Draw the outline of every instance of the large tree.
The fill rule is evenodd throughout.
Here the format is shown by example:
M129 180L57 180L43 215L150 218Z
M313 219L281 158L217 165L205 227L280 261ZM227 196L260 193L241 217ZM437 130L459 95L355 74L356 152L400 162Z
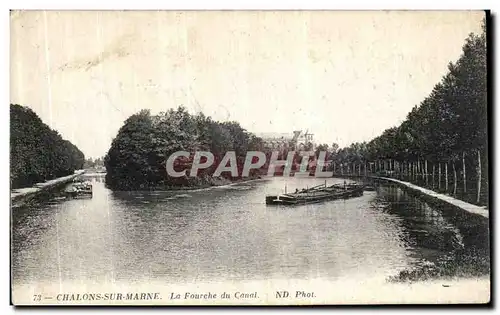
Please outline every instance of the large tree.
M202 114L190 115L184 107L151 116L150 111L144 110L128 118L113 141L110 149L105 158L105 164L107 171L106 182L110 188L125 190L150 189L161 187L196 185L212 175L224 156L229 151L235 151L237 162L238 174L241 174L247 150L256 150L262 147L262 140L249 133L236 122L218 122ZM214 164L208 168L199 170L196 178L189 177L189 171L196 151L210 151L214 156ZM177 171L187 170L186 176L180 177L170 177L166 171L166 162L169 156L176 151L186 151L190 153L190 158L177 158L174 167ZM230 172L220 174L224 177L231 177Z
M84 154L74 145L70 142L63 139L59 133L48 126L29 108L18 105L10 104L10 170L11 184L12 188L25 187L30 186L36 183L72 174L74 171L83 167L84 159Z

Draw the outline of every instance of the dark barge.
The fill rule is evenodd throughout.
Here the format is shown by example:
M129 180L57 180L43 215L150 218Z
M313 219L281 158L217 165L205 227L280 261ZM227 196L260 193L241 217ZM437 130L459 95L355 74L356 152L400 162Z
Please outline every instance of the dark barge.
M285 205L292 205L316 203L331 200L344 199L361 196L365 188L365 184L336 184L329 186L325 184L306 189L303 189L294 193L287 193L283 194L266 196L266 204L271 205L276 205L280 204Z

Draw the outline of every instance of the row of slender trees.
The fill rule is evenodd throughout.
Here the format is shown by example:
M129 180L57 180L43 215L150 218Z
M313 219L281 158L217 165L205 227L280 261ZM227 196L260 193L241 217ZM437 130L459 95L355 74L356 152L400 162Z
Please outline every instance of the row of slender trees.
M382 170L406 175L427 182L433 178L440 177L436 180L441 186L441 175L447 190L449 176L456 192L457 184L464 193L472 187L477 193L476 202L479 202L482 191L487 191L488 180L487 83L486 29L483 21L483 30L480 35L470 34L464 44L462 54L457 62L448 64L448 72L425 99L408 114L406 120L399 126L387 129L379 136L368 142L352 144L337 151L332 158L337 172L360 174L367 172L378 172Z
M190 115L183 106L175 110L171 109L158 115L151 115L150 110L143 110L127 119L113 141L104 161L107 172L106 177L106 182L109 187L116 190L131 190L178 186L194 186L204 184L210 184L210 178L227 151L236 151L238 174L241 174L247 151L260 150L264 147L261 139L243 129L237 122L223 122L215 121L201 113L196 115ZM214 162L211 167L200 170L196 179L188 176L180 177L170 177L167 173L165 164L170 155L177 151L184 151L191 152L192 156L188 159L177 159L176 169L185 169L189 170L196 151L210 151L214 156ZM231 173L222 173L221 176L230 177Z
M12 188L28 187L36 183L72 174L76 170L82 168L84 161L84 154L74 145L70 142L63 139L57 131L53 130L48 126L29 108L14 104L10 104L10 176Z

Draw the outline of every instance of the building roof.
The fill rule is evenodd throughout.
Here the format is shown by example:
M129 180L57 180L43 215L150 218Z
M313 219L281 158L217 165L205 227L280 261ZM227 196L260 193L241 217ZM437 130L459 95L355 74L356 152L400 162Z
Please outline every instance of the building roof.
M271 140L271 139L275 140L279 140L281 139L286 140L290 140L293 138L293 134L291 133L276 133L268 132L264 132L262 133L255 133L256 135L257 136L265 140Z

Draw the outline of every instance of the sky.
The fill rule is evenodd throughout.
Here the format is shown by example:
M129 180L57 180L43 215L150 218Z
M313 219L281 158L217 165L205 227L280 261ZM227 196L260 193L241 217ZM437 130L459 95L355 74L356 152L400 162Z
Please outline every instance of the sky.
M124 120L142 109L150 109L153 114L183 105L193 114L201 112L217 120L235 120L250 132L290 133L294 130L307 130L315 135L316 142L327 143L337 142L341 147L354 142L371 140L387 128L400 124L412 108L423 100L446 72L448 63L458 59L468 33L481 31L482 11L188 11L13 11L11 15L11 37L10 102L30 107L47 124L80 148L87 157L97 158L105 155Z

